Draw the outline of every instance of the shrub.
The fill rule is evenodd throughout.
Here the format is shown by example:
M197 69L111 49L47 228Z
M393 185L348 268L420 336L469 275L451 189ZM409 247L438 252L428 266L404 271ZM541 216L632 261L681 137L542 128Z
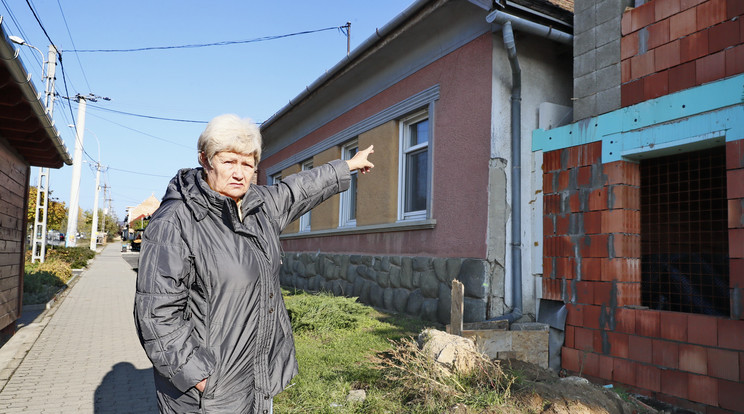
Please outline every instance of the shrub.
M293 331L297 333L319 331L327 331L339 329L355 329L365 317L369 316L370 308L356 302L356 298L336 297L329 293L307 294L303 292L295 295L286 303Z
M59 289L65 286L70 279L72 275L71 267L66 263L60 260L51 259L42 263L26 264L25 269L23 288L23 304L36 304L45 303L50 300Z
M88 260L92 259L95 255L95 252L86 247L56 247L47 251L46 260L55 259L61 260L70 264L71 268L75 269L86 267Z

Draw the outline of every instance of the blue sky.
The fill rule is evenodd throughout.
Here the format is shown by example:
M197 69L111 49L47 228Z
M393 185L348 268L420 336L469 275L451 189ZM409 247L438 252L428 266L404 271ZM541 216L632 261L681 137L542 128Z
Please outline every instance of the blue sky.
M247 40L341 26L351 21L351 46L352 50L410 5L414 0L381 0L366 2L350 0L281 1L148 1L36 0L30 2L49 36L62 53L67 91L58 65L56 91L65 96L93 94L112 98L108 101L89 102L85 124L84 149L93 159L98 158L99 144L101 163L111 168L103 175L116 215L123 220L126 207L136 205L151 195L161 197L169 180L179 168L197 166L195 143L205 124L156 120L117 113L109 110L157 117L204 121L222 113L233 113L261 122L279 110L346 55L346 37L337 29L267 41L223 46L144 51L127 53L77 52L73 50L141 48ZM0 14L7 34L21 37L46 53L49 42L24 0L0 0ZM77 119L78 103L58 98L54 108L54 121L72 156L74 149L73 116ZM52 196L69 205L72 166L50 171ZM93 208L95 173L89 163L83 163L79 207L89 210ZM38 51L18 45L25 66L41 93L41 57ZM32 168L31 185L37 185L38 169ZM126 172L137 171L148 175Z

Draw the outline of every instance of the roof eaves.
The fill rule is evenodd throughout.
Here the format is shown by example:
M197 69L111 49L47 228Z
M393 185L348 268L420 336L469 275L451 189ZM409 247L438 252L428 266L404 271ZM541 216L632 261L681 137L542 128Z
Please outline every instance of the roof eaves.
M295 106L312 93L337 74L340 73L356 59L372 48L387 35L407 20L421 9L433 0L416 0L416 1L381 28L377 28L374 34L369 37L339 62L308 86L285 106L275 113L261 124L261 129L267 128L278 119L287 113Z
M4 29L2 16L0 16L0 32L2 32L0 43L0 65L4 66L11 78L4 87L13 88L22 95L23 101L27 104L31 111L25 119L32 117L36 120L43 131L44 136L39 138L47 140L54 149L53 153L43 156L31 157L30 163L35 166L59 168L64 164L71 165L72 160L52 120L48 115L45 107L41 101L37 92L30 80L30 76L18 57L18 52L12 45ZM25 155L22 150L20 155Z

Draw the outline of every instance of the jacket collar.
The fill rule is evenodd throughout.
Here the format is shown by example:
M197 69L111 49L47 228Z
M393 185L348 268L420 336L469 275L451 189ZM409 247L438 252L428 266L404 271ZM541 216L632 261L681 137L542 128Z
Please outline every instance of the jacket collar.
M181 199L191 211L197 221L203 220L208 214L210 210L220 216L235 206L234 200L222 195L211 189L204 179L203 174L203 168L181 169L170 182L163 201L172 198ZM255 185L251 185L242 200L241 209L244 217L265 202L255 188Z

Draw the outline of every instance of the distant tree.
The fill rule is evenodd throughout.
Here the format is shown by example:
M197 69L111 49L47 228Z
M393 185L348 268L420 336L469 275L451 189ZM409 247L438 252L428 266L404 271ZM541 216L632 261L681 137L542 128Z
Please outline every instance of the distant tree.
M52 229L64 231L63 223L66 226L68 210L64 202L60 202L51 197L51 192L49 192L49 198L47 208L47 229ZM37 187L31 186L29 189L29 200L28 204L27 217L29 228L33 228L35 221L36 199L38 191Z

